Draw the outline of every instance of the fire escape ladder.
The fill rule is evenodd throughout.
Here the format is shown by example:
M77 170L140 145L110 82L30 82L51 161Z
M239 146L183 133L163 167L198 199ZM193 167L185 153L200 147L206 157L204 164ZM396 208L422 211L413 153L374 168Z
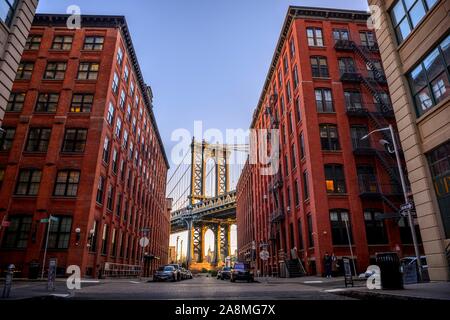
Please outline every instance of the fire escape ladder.
M388 173L391 179L397 183L399 185L401 185L401 181L399 175L394 170L390 164L392 161L391 157L386 156L386 152L385 152L375 149L375 152L380 161L382 165Z
M351 46L356 54L360 57L373 72L375 76L376 79L379 80L385 81L385 75L377 68L373 62L374 61L370 58L371 54L370 50L365 46L359 46L353 41L351 41Z
M399 212L399 208L385 195L382 193L381 192L381 197L386 204L395 212Z

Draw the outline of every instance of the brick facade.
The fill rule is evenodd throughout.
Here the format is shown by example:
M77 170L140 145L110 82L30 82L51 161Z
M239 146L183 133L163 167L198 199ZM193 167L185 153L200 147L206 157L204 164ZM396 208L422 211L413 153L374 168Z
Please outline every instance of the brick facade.
M396 181L395 160L378 143L378 139L388 139L380 134L373 135L368 144L361 142L363 134L395 122L389 99L384 100L388 91L381 66L378 74L366 66L365 54L377 65L381 60L373 32L367 28L368 15L364 12L329 9L290 7L286 18L251 126L253 129L276 128L280 130L280 170L276 176L264 176L260 174L261 165L247 165L238 186L238 243L241 260L256 257L255 267L262 272L264 265L258 254L267 244L271 257L268 263L268 272L282 274L284 267L280 262L299 257L309 274L324 274L323 258L326 253L334 253L338 259L351 256L347 235L346 220L352 239L352 248L358 272L362 272L372 263L377 252L396 251L402 256L413 254L409 228L400 217L387 219L395 214L402 201L400 187ZM253 240L256 245L256 253L249 254ZM337 45L339 37L348 39ZM277 121L271 121L270 112Z
M13 262L25 277L29 273L30 263L42 264L47 225L39 220L53 215L59 218L51 230L47 258L57 258L60 275L68 265L79 265L83 276L96 276L110 263L133 266L141 265L142 251L138 243L144 227L149 229L150 245L144 250L147 275L161 264L167 263L170 226L168 204L164 198L168 163L152 109L152 91L144 83L124 16L82 16L82 29L70 30L66 27L67 16L40 14L35 17L30 36L36 44L22 55L22 65L15 80L10 101L10 111L5 113L4 128L12 128L9 146L0 151L0 168L4 174L0 196L0 219L12 222L0 231L2 242L0 261L2 268ZM33 67L29 77L18 78L26 69L26 63ZM31 181L23 183L28 169L36 170ZM24 95L24 101L14 99L14 95Z

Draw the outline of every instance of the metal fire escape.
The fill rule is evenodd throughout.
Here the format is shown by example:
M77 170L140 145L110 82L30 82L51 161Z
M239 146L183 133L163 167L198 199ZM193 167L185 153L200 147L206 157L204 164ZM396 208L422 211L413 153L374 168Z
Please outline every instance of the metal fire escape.
M389 126L389 122L385 118L394 118L394 113L392 107L388 101L384 97L389 95L382 86L387 84L385 75L374 63L373 55L378 53L378 46L361 46L350 40L337 40L335 46L335 50L352 52L367 66L367 70L371 72L372 77L366 76L361 72L356 69L350 72L345 72L341 74L341 81L345 82L358 83L364 87L373 97L375 102L375 110L370 110L366 108L346 110L349 116L363 117L367 117L370 125L375 129L380 129ZM384 150L374 148L373 153L379 159L380 163L396 186L401 186L400 178L394 164L392 156ZM397 194L393 189L387 190L383 190L378 187L372 190L395 212L399 212L399 208L394 204L388 196L390 194ZM392 142L389 134L385 131L382 131L383 139Z

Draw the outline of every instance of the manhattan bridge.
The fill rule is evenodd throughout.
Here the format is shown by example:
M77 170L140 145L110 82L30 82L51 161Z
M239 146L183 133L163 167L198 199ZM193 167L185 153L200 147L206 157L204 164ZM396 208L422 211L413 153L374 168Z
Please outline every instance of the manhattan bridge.
M248 155L248 145L213 144L203 141L199 142L193 139L190 148L192 152L186 152L183 159L169 177L167 185L167 197L172 199L171 226L171 234L188 231L187 249L186 258L191 269L211 268L225 261L225 258L231 255L230 237L232 225L236 224L236 185ZM205 243L205 235L208 229L214 233L214 257L211 263L204 261Z

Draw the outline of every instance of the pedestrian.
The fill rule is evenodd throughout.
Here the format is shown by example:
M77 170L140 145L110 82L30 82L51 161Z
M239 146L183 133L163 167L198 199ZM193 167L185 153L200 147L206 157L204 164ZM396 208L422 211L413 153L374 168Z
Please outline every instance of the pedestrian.
M326 278L331 278L332 270L332 260L330 255L326 252L324 257L324 261L325 273Z
M333 251L331 258L332 262L332 276L337 276L338 272L338 266L339 268L338 261L338 260Z

